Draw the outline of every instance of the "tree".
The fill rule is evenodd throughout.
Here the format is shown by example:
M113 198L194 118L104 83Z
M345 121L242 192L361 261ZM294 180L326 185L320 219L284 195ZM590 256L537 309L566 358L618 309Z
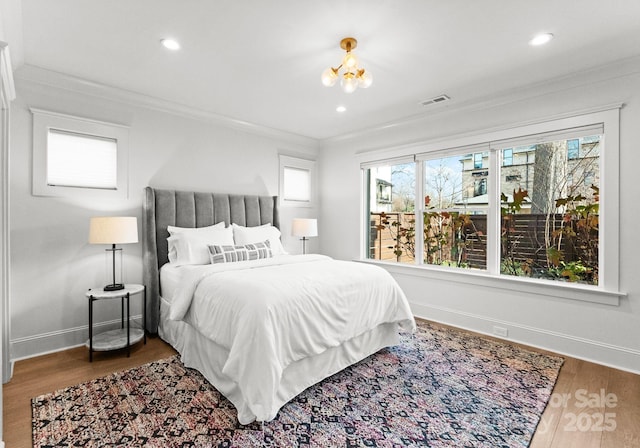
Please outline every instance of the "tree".
M460 171L456 171L446 163L448 159L438 159L438 165L434 167L429 164L426 168L428 171L425 177L425 196L429 196L432 206L437 209L443 209L452 207L461 197L462 193L462 179Z
M555 212L555 198L562 196L562 188L566 183L566 172L567 168L566 155L566 141L557 141L553 142L548 142L536 145L535 155L533 188L531 195L531 213L536 214L547 214Z
M558 267L564 257L563 244L563 236L572 235L565 227L569 222L566 218L568 212L575 211L576 204L587 199L585 188L587 174L597 170L598 156L598 142L594 143L584 152L585 145L581 145L581 154L573 159L573 164L569 164L566 139L536 145L533 184L531 213L545 215L544 247L546 248L546 269L550 270ZM562 220L557 219L558 214L564 215ZM594 213L590 208L589 213Z
M414 210L415 186L415 169L413 164L400 164L392 167L391 176L391 181L393 185L392 211L399 212L410 212Z

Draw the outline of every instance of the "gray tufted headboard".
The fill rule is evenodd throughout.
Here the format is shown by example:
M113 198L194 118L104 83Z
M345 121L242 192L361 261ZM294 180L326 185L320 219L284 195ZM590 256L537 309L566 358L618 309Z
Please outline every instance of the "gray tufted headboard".
M155 189L146 186L143 208L143 277L147 290L147 309L146 330L154 334L158 331L160 303L160 294L159 269L168 262L167 225L191 228L209 226L223 221L228 225L234 223L245 226L257 226L269 223L279 228L278 200L276 196L262 196L221 194Z

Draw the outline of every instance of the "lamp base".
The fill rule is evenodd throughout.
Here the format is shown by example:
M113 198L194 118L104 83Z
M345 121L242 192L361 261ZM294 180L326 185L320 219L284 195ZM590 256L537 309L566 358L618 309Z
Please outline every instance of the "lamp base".
M116 291L121 290L125 288L124 284L108 284L110 285L106 285L103 289L105 291Z

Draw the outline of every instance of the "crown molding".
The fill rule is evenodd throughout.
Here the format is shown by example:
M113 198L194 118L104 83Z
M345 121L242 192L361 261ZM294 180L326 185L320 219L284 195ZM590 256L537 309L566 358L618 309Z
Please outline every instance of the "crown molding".
M319 140L304 136L229 117L195 108L182 104L99 83L62 73L31 65L24 65L15 72L16 80L60 89L134 106L170 114L189 119L201 121L261 136L283 140L291 144L314 148L319 147Z
M170 114L182 117L206 122L269 138L275 138L291 144L317 149L335 144L356 140L383 132L391 128L400 128L433 119L464 113L486 110L600 82L615 79L640 73L640 56L635 56L614 63L550 79L526 86L459 102L452 102L443 107L365 128L352 132L323 139L318 139L264 126L234 118L195 108L182 104L106 85L31 65L24 65L15 72L16 80L52 87Z
M328 138L322 140L323 146L357 140L379 133L391 128L398 128L433 119L470 112L488 110L494 108L525 101L538 97L570 90L605 81L636 75L640 72L640 56L634 56L609 64L599 66L583 71L549 79L536 83L456 103L452 101L444 107L440 107L404 118L383 123L356 131Z
M587 108L571 110L553 115L547 115L543 118L510 122L502 125L484 128L480 130L475 130L434 138L416 138L397 145L382 145L378 147L369 146L355 151L355 156L362 160L360 164L364 163L394 160L394 158L404 159L408 156L416 153L416 147L421 147L420 153L424 151L425 144L431 146L446 143L441 149L464 148L468 149L473 146L462 142L470 138L476 140L479 134L485 136L492 133L506 131L513 129L585 115L625 108L625 103L615 102L595 106ZM483 143L488 143L490 139Z

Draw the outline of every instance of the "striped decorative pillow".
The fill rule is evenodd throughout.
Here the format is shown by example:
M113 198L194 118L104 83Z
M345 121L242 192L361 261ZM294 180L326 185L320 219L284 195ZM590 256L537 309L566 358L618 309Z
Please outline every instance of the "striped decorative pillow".
M271 258L273 255L270 246L270 242L267 240L263 242L241 245L208 245L210 259L212 264L233 262Z

